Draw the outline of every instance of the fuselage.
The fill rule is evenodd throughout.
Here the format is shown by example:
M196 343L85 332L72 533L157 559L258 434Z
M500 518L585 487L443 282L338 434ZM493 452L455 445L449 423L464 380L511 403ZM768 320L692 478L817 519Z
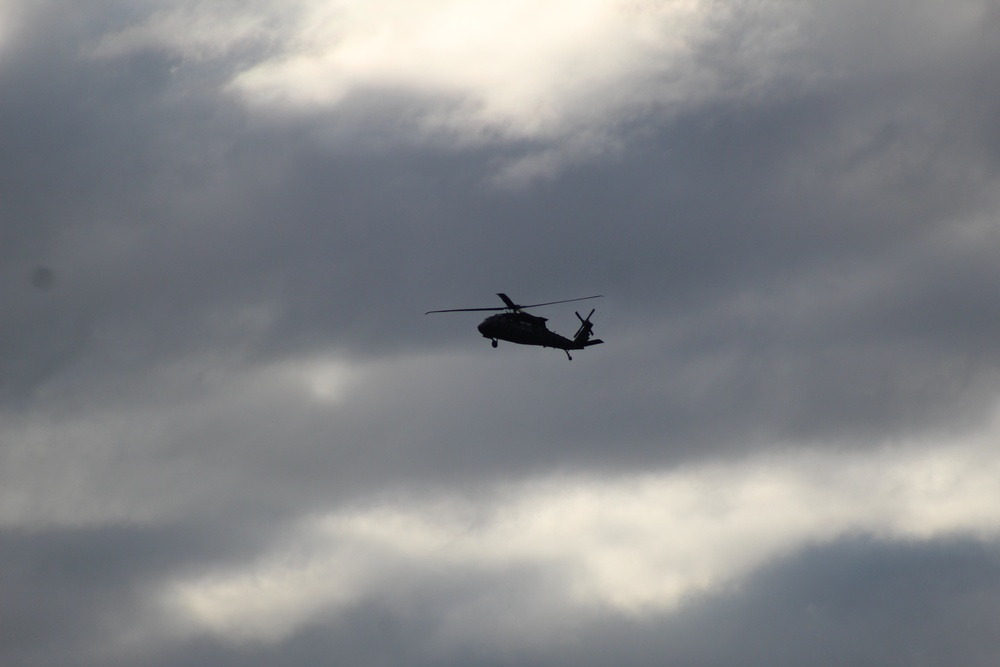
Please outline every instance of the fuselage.
M496 314L484 319L478 327L479 332L486 338L494 340L502 340L519 344L540 346L568 350L576 350L583 349L584 345L564 337L547 329L546 323L547 319L522 312Z

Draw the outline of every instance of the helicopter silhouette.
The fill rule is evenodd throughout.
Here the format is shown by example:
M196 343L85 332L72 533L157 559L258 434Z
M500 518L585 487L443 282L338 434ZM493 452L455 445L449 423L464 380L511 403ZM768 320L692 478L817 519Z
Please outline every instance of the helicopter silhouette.
M546 325L547 318L529 314L523 309L597 298L604 296L599 295L527 305L515 304L505 293L496 293L504 303L504 307L465 308L428 311L424 314L452 312L495 311L508 311L487 317L477 327L482 336L491 340L492 346L496 349L499 339L519 344L546 347L563 350L571 361L570 350L581 350L587 347L603 343L600 339L591 339L593 332L593 324L589 321L595 310L593 308L585 319L579 312L575 313L581 323L572 340L549 330Z

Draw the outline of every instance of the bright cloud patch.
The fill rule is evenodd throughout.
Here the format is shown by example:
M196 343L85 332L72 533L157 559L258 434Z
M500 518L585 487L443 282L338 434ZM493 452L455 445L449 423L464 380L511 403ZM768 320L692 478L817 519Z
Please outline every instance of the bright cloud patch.
M299 106L336 104L351 92L375 88L395 88L461 100L465 112L453 119L468 126L487 126L526 136L553 131L560 120L608 105L608 100L594 94L617 89L621 94L633 78L677 68L704 34L708 13L701 2L675 2L628 11L620 3L604 1L539 3L442 2L331 3L307 7L296 30L285 42L283 52L238 75L232 84L253 102Z
M602 481L594 479L552 479L511 488L489 501L471 499L351 509L305 519L286 546L247 567L173 584L165 594L170 606L190 623L235 640L278 641L318 616L371 600L396 601L431 592L445 578L460 574L481 582L450 601L445 616L472 614L506 586L503 572L544 572L547 585L518 595L516 603L502 611L511 618L490 620L503 628L538 615L543 610L598 607L633 614L671 610L695 593L721 590L771 560L806 546L858 532L891 539L928 539L956 533L992 535L1000 528L1000 457L984 442L957 447L906 451L890 448L873 455L810 454Z
M171 9L154 11L145 22L107 36L94 51L101 56L118 56L145 48L167 49L195 62L227 56L240 61L226 87L253 107L278 112L337 112L356 99L368 110L373 105L390 106L391 133L471 143L501 140L558 141L558 149L537 150L521 170L547 172L568 156L595 155L614 145L614 128L638 114L700 104L709 99L742 94L775 76L776 63L797 41L794 16L782 2L717 3L700 0L625 2L621 0L561 0L545 3L432 0L416 3L400 0L378 0L366 2L301 0L280 4L280 11L265 3L174 3ZM725 40L725 48L740 53L723 72L719 58L702 53L714 37L738 24L739 39ZM369 122L373 113L360 114Z
M4 54L5 50L9 48L15 40L17 32L23 21L22 14L26 12L28 8L18 6L14 3L4 3L0 2L0 55ZM0 68L4 64L0 62Z

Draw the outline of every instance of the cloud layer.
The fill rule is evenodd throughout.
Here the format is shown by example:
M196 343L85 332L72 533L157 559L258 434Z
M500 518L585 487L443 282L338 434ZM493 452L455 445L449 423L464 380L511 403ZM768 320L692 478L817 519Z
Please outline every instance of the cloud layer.
M0 2L0 289L0 663L41 665L316 664L773 664L996 664L997 492L999 169L998 11L990 3L788 2L331 2L101 2ZM574 355L504 344L494 351L476 332L476 313L423 316L428 309L499 306L500 290L526 304L599 293L594 330L607 344ZM572 303L538 310L560 334L575 329Z
M872 455L808 454L766 458L735 465L713 465L677 472L612 479L549 479L500 490L488 499L455 498L429 503L411 498L407 502L338 512L305 520L282 549L235 571L214 573L171 585L166 594L167 602L192 623L234 641L268 642L285 640L320 610L335 611L374 599L393 604L400 598L420 597L442 585L440 578L456 577L477 587L438 612L440 617L463 616L465 606L477 606L514 572L532 570L545 585L489 612L507 641L530 641L548 616L570 617L578 607L608 609L634 618L671 611L695 596L723 592L760 567L809 546L823 545L860 533L884 539L931 540L961 536L994 539L1000 526L996 462L991 439L982 443L919 451L888 447ZM527 637L508 636L516 625Z

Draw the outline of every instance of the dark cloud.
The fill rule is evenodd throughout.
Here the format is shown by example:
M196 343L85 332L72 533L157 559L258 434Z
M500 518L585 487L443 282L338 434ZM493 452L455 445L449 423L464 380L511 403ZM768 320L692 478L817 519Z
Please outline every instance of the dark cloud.
M61 664L88 665L128 658L116 656L118 650L128 656L128 637L132 632L155 641L156 627L165 628L166 620L158 609L154 595L158 583L179 572L196 571L252 547L257 540L253 533L227 520L224 533L207 521L194 520L182 525L160 526L155 529L131 526L61 528L6 529L0 532L0 571L3 581L3 599L0 603L0 649L11 664Z
M254 107L228 84L270 54L258 36L194 53L127 31L166 15L112 1L78 5L23 3L0 43L0 305L0 458L10 511L2 516L2 652L12 664L113 664L141 656L145 664L311 663L338 654L353 664L663 664L799 664L825 655L842 664L987 663L995 648L987 626L997 569L986 548L973 541L909 545L850 541L802 553L750 578L743 587L648 621L582 613L576 643L540 642L538 650L467 639L434 644L442 606L480 586L523 590L536 582L520 571L501 584L439 582L405 609L365 600L331 621L325 617L282 643L257 648L158 636L163 620L149 591L183 571L239 561L281 538L294 517L405 490L440 492L573 470L601 475L667 469L792 446L873 448L885 442L959 438L988 429L997 394L997 182L1000 171L999 11L989 3L860 3L784 8L775 3L736 3L694 47L687 72L642 78L641 102L615 112L609 97L545 135L488 127L471 138L420 125L431 117L465 114L474 101L382 82L350 91L339 105L291 112ZM525 303L600 293L594 330L608 342L567 362L558 351L489 346L476 335L477 314L422 315L428 309L496 305L499 290ZM310 396L308 369L329 362L339 398ZM573 332L574 307L545 310L554 331ZM709 92L670 104L670 87L704 81ZM537 179L500 179L533 159L549 165ZM128 516L125 507L153 525L125 529L99 515ZM139 637L124 654L99 647L124 635Z

